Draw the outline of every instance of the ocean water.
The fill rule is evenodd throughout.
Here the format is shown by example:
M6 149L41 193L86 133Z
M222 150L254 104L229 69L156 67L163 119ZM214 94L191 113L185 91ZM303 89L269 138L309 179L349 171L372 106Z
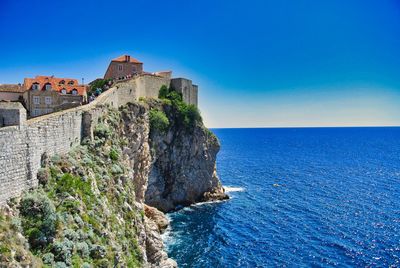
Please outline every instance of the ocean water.
M400 128L296 128L290 129L213 129L222 145L217 161L219 176L232 198L225 202L199 204L170 214L171 226L164 237L169 254L182 267L329 267L334 266L345 267L364 266L379 267L400 267Z

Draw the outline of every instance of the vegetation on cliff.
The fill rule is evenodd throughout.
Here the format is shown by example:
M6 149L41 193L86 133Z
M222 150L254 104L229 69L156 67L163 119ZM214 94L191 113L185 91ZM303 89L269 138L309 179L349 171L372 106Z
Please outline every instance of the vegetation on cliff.
M135 200L135 186L132 179L129 179L126 166L121 158L122 148L127 142L123 137L115 134L120 122L121 113L111 109L108 114L96 128L94 139L74 148L68 155L52 157L49 161L45 161L43 168L39 172L38 177L41 184L38 188L25 193L21 198L10 203L10 210L1 212L0 225L0 266L9 267L17 264L22 265L65 267L112 267L116 265L128 267L139 267L142 261L142 254L138 247L139 223L144 221L144 212L137 207Z
M198 124L202 124L202 118L198 109L195 105L185 103L182 98L182 95L175 91L165 86L162 86L159 92L159 97L162 101L165 106L167 106L163 108L168 110L169 114L175 115L174 122L181 124L188 130L192 129Z

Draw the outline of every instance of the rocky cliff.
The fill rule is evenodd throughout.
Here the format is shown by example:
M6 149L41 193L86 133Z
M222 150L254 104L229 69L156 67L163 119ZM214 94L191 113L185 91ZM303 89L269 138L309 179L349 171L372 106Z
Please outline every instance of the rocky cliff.
M215 172L215 160L219 147L216 137L204 127L196 114L187 106L179 102L149 100L145 102L128 104L117 110L110 108L94 128L94 139L85 141L65 155L49 158L44 154L42 158L42 168L38 175L40 186L11 201L0 215L0 267L39 266L44 264L57 267L89 267L93 266L104 267L175 267L176 263L168 257L164 250L160 234L169 222L157 208L163 211L169 211L179 206L201 201L227 198Z
M216 157L220 147L219 143L214 134L204 127L201 121L194 117L190 123L190 118L186 119L186 124L178 105L169 102L152 100L148 102L150 110L160 111L165 114L169 123L168 128L162 129L153 126L150 133L150 145L152 149L152 161L146 194L146 203L159 209L165 212L169 211L181 206L186 206L197 202L223 199L227 197L217 176L216 169Z

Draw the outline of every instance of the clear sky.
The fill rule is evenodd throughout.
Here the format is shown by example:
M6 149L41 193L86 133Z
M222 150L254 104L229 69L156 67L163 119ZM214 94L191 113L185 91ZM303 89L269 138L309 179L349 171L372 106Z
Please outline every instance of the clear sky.
M375 125L400 125L400 0L345 0L327 1L305 0L224 0L203 0L199 1L177 0L164 1L132 0L120 1L88 0L28 0L0 0L0 83L21 83L23 78L40 74L82 78L88 81L103 75L111 58L127 53L144 62L146 71L173 70L176 76L191 77L199 86L199 99L201 111L208 127L326 126Z

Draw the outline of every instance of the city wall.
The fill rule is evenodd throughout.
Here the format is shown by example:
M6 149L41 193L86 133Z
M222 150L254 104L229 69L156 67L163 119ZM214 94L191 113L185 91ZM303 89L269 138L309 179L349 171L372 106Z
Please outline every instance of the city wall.
M120 82L110 89L102 94L94 101L86 105L50 114L30 119L17 126L11 126L0 128L0 205L4 205L8 199L18 196L24 191L37 186L37 173L41 165L42 156L45 154L49 156L66 153L75 145L80 144L83 138L93 136L93 127L106 110L106 105L117 107L136 100L140 97L158 97L158 93L161 86L165 85L169 86L170 79L166 78L148 75L144 75L131 80Z

